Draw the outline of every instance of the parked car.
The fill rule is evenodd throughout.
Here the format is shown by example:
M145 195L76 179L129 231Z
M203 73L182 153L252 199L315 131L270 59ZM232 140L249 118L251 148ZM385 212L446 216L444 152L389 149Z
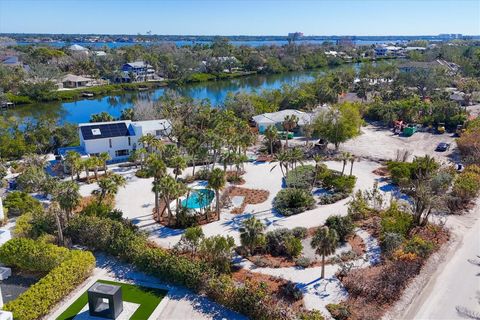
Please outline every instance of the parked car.
M438 144L435 150L436 151L443 152L449 150L450 146L450 144L443 142L442 142Z

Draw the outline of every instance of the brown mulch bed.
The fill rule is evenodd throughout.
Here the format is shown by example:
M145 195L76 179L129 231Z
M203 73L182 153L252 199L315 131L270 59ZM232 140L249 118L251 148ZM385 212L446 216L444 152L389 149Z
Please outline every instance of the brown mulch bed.
M224 196L231 198L235 196L244 196L244 199L242 205L231 210L231 214L239 214L243 213L247 204L257 204L265 202L268 198L269 194L269 191L257 189L250 189L232 186L225 191Z
M239 172L235 171L226 171L226 180L235 185L242 185L246 182L241 176L246 173L243 171ZM232 179L236 178L234 177L238 177L237 180L230 180Z
M261 162L272 162L274 159L273 155L265 155L261 154L263 155L258 155L256 159L256 161Z
M295 262L294 261L282 256L273 256L269 254L257 254L253 256L249 256L245 257L247 259L257 266L260 267L278 268L287 267L291 267L295 266ZM259 259L261 260L261 265L257 264Z
M304 306L303 299L295 301L287 298L282 293L281 287L287 284L287 280L280 278L259 273L254 273L244 269L240 269L232 273L233 280L243 283L247 280L254 280L259 282L263 282L267 287L269 292L270 292L278 298L288 302L290 307L294 310L298 312L303 310Z
M373 173L379 176L384 177L389 176L389 172L387 167L382 167L378 168L372 171L372 173Z

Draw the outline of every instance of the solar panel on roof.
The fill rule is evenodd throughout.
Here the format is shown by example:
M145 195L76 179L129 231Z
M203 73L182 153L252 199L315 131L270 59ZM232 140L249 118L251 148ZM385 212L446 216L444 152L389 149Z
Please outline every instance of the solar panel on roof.
M97 124L82 126L80 128L84 140L91 140L96 139L116 137L125 136L130 136L130 133L125 123L121 122L121 123Z

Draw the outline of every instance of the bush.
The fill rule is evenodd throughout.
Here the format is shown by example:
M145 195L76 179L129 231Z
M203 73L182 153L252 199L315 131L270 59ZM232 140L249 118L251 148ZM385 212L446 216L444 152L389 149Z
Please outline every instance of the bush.
M95 258L90 252L78 251L71 251L63 262L52 270L43 278L28 289L15 299L7 303L3 309L12 312L15 319L24 320L32 320L37 319L49 313L51 309L57 303L63 299L89 276L95 266Z
M397 185L404 183L410 180L412 173L412 164L407 162L402 162L390 161L387 166L393 183Z
M302 267L305 268L309 267L311 263L311 260L307 257L302 256L298 258L295 261L296 266Z
M341 192L338 193L322 195L320 198L318 203L321 205L326 205L330 204L335 203L348 197L349 195L349 193Z
M299 239L305 239L307 236L307 228L303 227L296 227L291 230L293 236Z
M285 249L286 254L291 258L295 258L299 256L303 250L303 246L300 239L297 238L292 235L292 236L286 238L284 243Z
M67 295L78 285L82 282L89 276L95 265L95 260L93 256L90 252L78 251L72 251L65 248L29 239L17 238L8 241L0 249L0 261L9 266L32 272L48 273L47 275L20 295L16 299L9 302L4 306L4 310L11 311L15 319L26 320L30 320L37 319L47 314L53 306Z
M402 211L399 207L397 202L392 202L389 208L381 214L381 230L382 234L389 233L396 233L406 237L408 233L412 227L413 223L413 218L411 214L407 212Z
M288 188L280 191L276 196L273 201L273 207L280 213L286 216L297 214L314 208L315 206L315 201L312 195L307 191L302 189L298 189Z
M36 239L40 237L45 234L51 234L55 233L56 227L55 221L53 215L49 214L43 210L34 210L36 211L26 213L18 217L16 221L15 227L13 233L15 237L23 237L27 238Z
M42 210L42 205L39 201L28 194L28 193L20 191L15 191L8 193L3 203L3 207L7 208L10 216L18 216L28 212L31 212L38 209Z
M288 281L288 282L281 286L280 289L282 294L288 299L290 299L296 301L303 299L303 295L302 291L298 288L294 282Z
M404 248L404 252L416 254L418 256L423 258L427 258L433 250L434 250L435 246L433 243L426 240L417 235L416 235L406 242Z
M210 176L210 171L206 169L204 169L197 171L195 174L195 180L209 180Z
M293 188L310 189L314 183L315 173L315 167L311 165L303 165L289 171L287 175L285 180L286 184L289 188Z
M0 260L3 264L14 267L17 267L23 270L29 271L48 272L64 261L68 254L69 250L63 247L59 247L55 245L45 243L24 238L14 238L9 241L0 247Z
M341 304L329 304L325 306L335 320L347 320L351 315L350 310L349 312L348 306Z
M343 217L338 215L334 215L327 218L325 225L331 229L335 230L337 233L340 242L345 242L347 237L352 234L354 229L354 225L350 217L348 216Z
M150 177L149 172L145 169L140 169L136 171L135 174L136 177L141 178L143 179L148 178Z
M326 177L323 181L323 186L328 189L332 189L336 192L346 193L350 193L352 192L356 182L356 177L354 176L344 175L340 175L336 173L335 173Z
M392 232L387 232L382 236L381 241L381 247L383 252L388 256L390 256L400 247L404 240L404 237L400 234Z
M480 190L480 175L472 171L465 170L465 171L458 175L455 180L452 191L453 195L461 199L462 201L467 202L476 197L476 196Z

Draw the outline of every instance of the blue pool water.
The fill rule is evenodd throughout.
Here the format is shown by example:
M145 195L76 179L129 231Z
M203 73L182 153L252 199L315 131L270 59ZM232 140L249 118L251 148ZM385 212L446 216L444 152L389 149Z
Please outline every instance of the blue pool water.
M207 189L199 189L197 190L192 191L192 192L189 196L189 197L181 201L182 206L191 209L198 209L206 207L211 203L214 197L214 191Z

